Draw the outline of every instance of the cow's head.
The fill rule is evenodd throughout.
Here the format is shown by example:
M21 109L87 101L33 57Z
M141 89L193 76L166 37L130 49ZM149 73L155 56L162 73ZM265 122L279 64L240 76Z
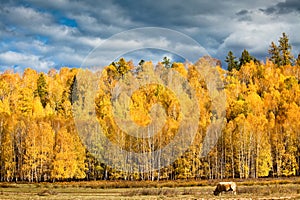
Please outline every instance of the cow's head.
M215 196L219 195L219 191L216 189L215 191L214 189L214 194Z

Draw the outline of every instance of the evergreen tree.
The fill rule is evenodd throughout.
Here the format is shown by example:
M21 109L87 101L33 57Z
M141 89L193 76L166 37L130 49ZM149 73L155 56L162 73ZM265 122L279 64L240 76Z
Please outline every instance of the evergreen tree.
M39 96L40 98L40 100L44 108L45 108L48 102L49 102L48 91L46 80L43 73L42 72L39 76L38 80L37 81L37 89L35 91L35 96Z
M245 65L245 64L250 62L252 59L253 61L253 59L250 54L245 48L244 51L243 51L241 56L239 60L240 64L239 62L239 68L240 70L241 66Z
M278 41L279 43L278 47L274 42L272 42L268 51L271 56L271 61L276 65L279 67L279 66L292 65L294 60L293 56L291 52L292 48L289 42L288 36L287 36L284 32Z
M292 48L290 44L289 45L289 40L287 35L284 33L283 33L281 38L279 40L279 50L281 53L281 59L282 57L281 64L282 66L289 65L291 65L293 62L293 56L291 52Z
M281 57L279 49L277 45L273 42L272 42L268 51L271 56L270 60L275 64L275 65L280 66L281 62Z
M296 66L300 66L300 53L299 53L297 58L296 61Z
M143 59L142 60L141 59L139 63L138 66L142 66L145 62Z
M225 63L226 61L228 65L227 64L228 68L228 71L232 71L232 69L236 69L239 70L238 65L238 61L234 60L237 58L233 55L233 52L231 51L229 51L227 56L226 57Z
M136 73L143 71L143 64L146 62L143 60L143 59L139 61L141 62L139 62L137 67L136 68Z
M169 58L165 56L163 59L162 65L163 64L166 68L170 68L171 67L171 63Z

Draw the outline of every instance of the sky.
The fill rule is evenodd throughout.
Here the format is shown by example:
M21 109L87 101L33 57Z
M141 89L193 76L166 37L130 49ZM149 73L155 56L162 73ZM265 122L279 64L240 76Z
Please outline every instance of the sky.
M292 52L296 57L300 51L300 0L253 0L249 1L235 0L185 0L161 0L157 1L149 0L88 0L84 1L58 0L51 1L29 0L0 0L0 72L10 69L21 73L27 67L46 72L52 68L59 69L64 66L73 67L103 66L107 65L115 59L124 55L126 59L132 59L136 64L140 59L158 61L167 55L172 61L183 60L189 60L194 63L194 57L185 56L195 54L198 58L206 54L222 61L223 68L227 67L224 61L229 50L233 51L235 56L239 57L244 49L248 50L250 54L263 61L268 57L268 49L271 42L277 42L283 32L287 34L293 47Z

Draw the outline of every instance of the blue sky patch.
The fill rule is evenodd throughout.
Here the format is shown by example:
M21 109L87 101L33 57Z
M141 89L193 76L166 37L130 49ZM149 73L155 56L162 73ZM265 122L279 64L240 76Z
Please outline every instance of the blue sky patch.
M77 27L77 22L73 19L68 18L64 17L59 19L59 24L64 25L71 27Z

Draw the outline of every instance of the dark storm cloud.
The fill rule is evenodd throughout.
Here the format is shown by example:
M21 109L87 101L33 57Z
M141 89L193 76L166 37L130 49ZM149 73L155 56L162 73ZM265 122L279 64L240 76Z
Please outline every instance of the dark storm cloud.
M126 12L126 13L132 20L140 23L158 26L180 26L184 27L193 26L209 26L212 21L209 16L216 16L221 15L228 12L228 5L225 1L217 0L213 2L207 1L188 0L184 2L180 0L176 0L170 1L162 0L156 3L150 0L138 1L133 3L129 0L125 0L121 1L115 1L116 4L120 5Z
M238 12L237 11L236 15L241 16L243 16L249 13L249 11L247 10L242 10Z
M287 14L293 12L300 13L300 1L298 0L286 0L283 2L277 3L276 5L269 7L265 9L260 9L267 14Z
M236 13L237 16L239 21L252 21L252 17L251 16L252 12L248 12L250 11L243 9L245 10L242 10Z
M198 41L201 45L206 47L211 54L213 54L213 49L216 50L229 34L232 30L231 28L235 14L240 8L239 3L231 1L225 1L217 0L213 2L209 1L202 1L190 0L183 2L179 0L175 0L171 1L163 0L155 3L149 0L137 1L133 3L129 0L125 0L123 1L114 1L115 4L122 9L126 16L128 16L131 21L139 25L148 26L156 26L169 28L177 30L189 35Z
M129 18L125 13L124 9L110 0L105 1L101 0L73 1L68 0L54 1L49 1L29 0L30 4L38 9L42 8L47 11L52 13L56 18L60 18L62 16L67 16L71 20L75 20L78 26L78 29L84 34L92 35L100 37L107 37L111 35L130 28L134 28L136 26L129 19Z

